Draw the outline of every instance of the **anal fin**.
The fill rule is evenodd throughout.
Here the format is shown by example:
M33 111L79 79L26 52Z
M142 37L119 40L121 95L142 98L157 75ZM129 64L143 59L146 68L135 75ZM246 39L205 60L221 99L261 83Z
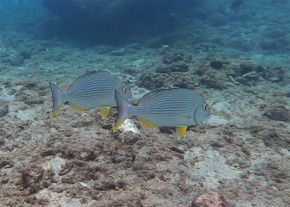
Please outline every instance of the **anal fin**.
M76 111L81 112L85 111L85 109L71 102L70 103Z
M110 107L105 107L100 109L102 115L102 119L106 118L108 115L110 111Z
M187 130L187 126L182 126L184 127L176 127L177 138L179 139L185 136Z
M157 128L160 126L151 123L145 119L140 117L139 116L139 120L148 128Z

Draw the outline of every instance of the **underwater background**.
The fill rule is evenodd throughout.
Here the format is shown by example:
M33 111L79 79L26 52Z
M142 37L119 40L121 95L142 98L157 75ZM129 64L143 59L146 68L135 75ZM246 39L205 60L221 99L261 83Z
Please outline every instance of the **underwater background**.
M44 206L63 207L68 206L113 207L117 206L156 207L222 206L239 207L290 206L290 17L290 0L89 0L0 0L0 206ZM90 109L80 113L68 104L63 105L56 115L52 117L53 100L49 82L54 82L65 92L74 80L87 73L101 70L109 71L131 87L133 104L150 91L173 88L185 88L193 90L202 96L210 106L211 116L207 121L188 128L186 135L180 141L176 137L175 127L163 127L148 129L136 118L130 118L114 133L113 126L119 113L116 107L112 108L107 118L103 120L99 109Z

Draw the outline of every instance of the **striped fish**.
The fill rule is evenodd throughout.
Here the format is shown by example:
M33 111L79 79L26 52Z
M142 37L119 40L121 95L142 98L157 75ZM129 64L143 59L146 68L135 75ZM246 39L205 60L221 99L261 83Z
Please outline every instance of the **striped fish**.
M124 121L128 118L133 116L137 116L144 125L148 128L156 128L160 126L176 126L177 132L177 138L179 139L185 135L188 126L195 125L204 121L210 116L210 110L207 104L201 96L192 90L179 88L181 89L170 89L160 90L148 93L139 100L137 106L133 106L124 99L118 91L116 91L116 98L118 110L118 116L113 130L116 131Z
M64 92L60 89L54 84L50 82L50 85L53 97L53 108L51 117L54 117L59 110L63 103L68 102L80 113L86 109L99 108L101 109L102 118L104 118L109 114L110 108L116 106L115 93L116 89L122 97L127 100L131 100L132 96L131 92L128 86L124 83L117 77L106 71L96 71L98 72L89 73L82 76L76 79L69 87L68 92Z

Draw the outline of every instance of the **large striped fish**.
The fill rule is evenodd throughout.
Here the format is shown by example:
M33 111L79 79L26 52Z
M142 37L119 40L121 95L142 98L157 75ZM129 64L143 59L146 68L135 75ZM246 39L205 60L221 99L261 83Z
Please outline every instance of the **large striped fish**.
M67 92L64 92L60 89L54 84L50 82L50 85L53 97L53 108L51 117L55 116L59 110L63 103L68 102L80 113L86 109L99 108L101 109L102 118L105 118L109 113L111 107L116 106L115 93L116 89L122 97L127 100L131 100L132 96L131 92L128 86L124 83L117 77L106 71L96 71L98 72L89 73L82 76L76 79L70 86Z
M116 131L123 122L128 118L132 116L137 116L144 125L148 128L156 128L160 126L176 126L177 136L178 139L184 136L186 132L188 126L195 125L204 121L210 116L210 110L207 104L201 96L195 92L191 90L187 89L167 89L165 90L160 90L148 93L139 100L139 101L136 107L127 102L117 90L116 93L116 98L118 110L118 116L113 130Z

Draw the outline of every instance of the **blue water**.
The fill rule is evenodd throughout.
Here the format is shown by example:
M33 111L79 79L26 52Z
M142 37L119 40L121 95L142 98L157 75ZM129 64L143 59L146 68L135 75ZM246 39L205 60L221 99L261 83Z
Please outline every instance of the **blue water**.
M94 0L0 0L0 196L0 206L188 206L193 202L216 203L208 206L290 206L290 140L290 84L290 1L286 0L218 0ZM65 92L73 81L84 74L99 70L108 71L130 86L133 97L133 104L151 91L172 88L185 88L196 91L204 98L211 110L211 117L203 123L189 127L183 140L177 140L175 125L148 130L135 116L121 126L119 131L113 133L112 129L118 114L117 106L112 108L104 121L98 108L78 112L66 102L54 118L50 117L54 102L48 82L53 82Z

